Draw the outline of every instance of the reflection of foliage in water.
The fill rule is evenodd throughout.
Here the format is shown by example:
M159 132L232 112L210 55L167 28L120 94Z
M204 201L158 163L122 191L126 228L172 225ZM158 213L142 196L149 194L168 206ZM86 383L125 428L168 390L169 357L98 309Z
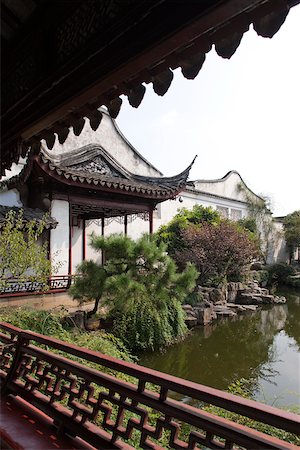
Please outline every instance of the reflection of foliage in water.
M279 293L288 297L287 304L265 307L254 314L240 315L232 319L222 319L208 326L195 329L186 340L177 344L170 348L163 354L147 354L141 356L141 364L184 378L203 384L225 390L233 382L242 378L254 380L251 386L253 395L258 389L260 383L264 380L270 383L275 384L279 374L275 367L275 363L279 361L279 356L273 343L280 330L284 330L287 335L295 340L295 344L300 350L300 329L299 325L300 313L300 294L289 291ZM190 402L189 398L183 401Z
M289 299L286 305L288 309L287 319L285 325L284 329L288 336L294 339L300 352L300 328L299 324L300 320L300 289L294 289L288 288L290 289L281 290L279 295L284 295Z
M238 316L234 320L221 320L209 327L211 334L207 336L209 330L197 329L184 341L171 348L163 355L151 354L142 358L142 363L181 377L205 384L224 389L233 381L240 378L249 378L253 376L253 372L268 360L268 350L270 339L266 340L262 331L259 326L260 318L259 313L251 316Z

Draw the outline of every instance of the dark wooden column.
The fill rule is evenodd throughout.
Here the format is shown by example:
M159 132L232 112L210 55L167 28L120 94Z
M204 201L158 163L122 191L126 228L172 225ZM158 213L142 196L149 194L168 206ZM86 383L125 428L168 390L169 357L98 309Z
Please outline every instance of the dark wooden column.
M125 236L127 236L128 226L128 217L126 213L124 216L124 232Z
M82 219L82 260L84 261L86 258L86 223L85 219Z
M101 234L104 238L104 231L105 223L105 219L106 218L102 217L101 222ZM102 266L105 262L105 255L103 249L102 252Z
M152 235L153 233L153 209L150 209L149 212L149 234Z
M72 205L70 201L69 203L69 255L68 270L68 274L71 275L72 275Z

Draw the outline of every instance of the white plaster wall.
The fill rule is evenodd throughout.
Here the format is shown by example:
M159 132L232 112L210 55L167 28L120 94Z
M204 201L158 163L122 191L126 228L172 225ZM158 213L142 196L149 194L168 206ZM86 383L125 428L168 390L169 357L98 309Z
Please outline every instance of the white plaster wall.
M0 205L13 207L14 206L19 207L23 207L22 203L20 199L20 195L17 189L13 189L9 190L4 190L0 191Z
M99 144L111 155L130 172L141 175L160 176L163 174L142 157L126 139L122 134L107 112L102 111L103 113L103 117L99 127L96 131L93 131L90 126L88 119L79 137L74 135L72 127L67 139L64 144L59 144L57 139L52 151L53 153L57 154L70 151L91 144ZM43 141L43 145L47 148L45 141Z
M144 220L141 218L136 218L131 222L129 221L127 229L127 235L133 239L136 240L146 233L149 233L149 221ZM155 222L153 222L153 227L155 224Z
M83 234L82 225L79 226L81 227L73 226L72 229L72 268L71 273L74 274L76 273L76 269L78 265L82 262L83 254Z
M228 173L228 175L221 179L217 180L212 180L208 181L204 180L196 180L194 183L197 190L237 200L244 201L246 200L245 195L238 187L241 182L249 195L254 197L252 198L257 198L257 197L244 183L242 179L238 173L234 171Z
M105 225L104 232L104 236L108 237L109 236L112 234L116 233L120 233L124 234L124 224L120 223L122 224L119 223L115 220L114 220L110 223Z
M69 262L69 205L68 201L60 200L52 200L51 205L51 211L50 215L57 220L58 224L56 228L50 231L50 252L51 258L55 264L59 262L60 266L56 275L64 275L68 274L69 268L68 266Z
M278 263L282 262L287 263L289 262L289 253L286 244L284 236L284 228L282 222L273 222L274 228L273 232L272 232L270 249L269 253L267 257L267 263L270 264Z
M97 252L91 248L90 243L90 235L93 231L96 235L101 235L102 231L101 230L101 220L93 221L89 220L91 221L86 220L86 247L85 251L86 255L86 260L92 260L99 263L102 261L101 252Z
M241 211L242 217L248 216L247 205L239 202L227 199L223 199L216 197L211 197L195 193L183 191L180 195L176 200L169 200L161 204L161 219L154 219L154 230L156 231L160 225L168 223L177 213L180 208L192 209L194 205L199 204L205 207L211 207L215 210L217 206L222 206L228 208L230 215L231 209L238 209ZM181 198L182 202L179 202L179 198Z

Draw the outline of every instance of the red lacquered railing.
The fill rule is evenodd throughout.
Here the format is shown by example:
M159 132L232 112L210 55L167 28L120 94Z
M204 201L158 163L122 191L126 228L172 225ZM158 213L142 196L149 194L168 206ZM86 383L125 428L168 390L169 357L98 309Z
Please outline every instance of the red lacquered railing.
M245 399L134 364L116 359L88 349L82 348L42 335L20 329L5 323L0 323L0 338L2 342L0 373L3 393L18 395L52 418L58 429L80 437L97 448L143 448L162 449L161 438L164 433L164 445L171 448L184 449L210 448L214 449L233 448L264 449L291 449L297 446L252 429L175 400L169 397L171 391L191 398L199 402L218 406L224 409L295 434L300 433L300 416L250 400ZM91 364L95 367L89 367L85 364ZM63 352L64 356L55 352Z

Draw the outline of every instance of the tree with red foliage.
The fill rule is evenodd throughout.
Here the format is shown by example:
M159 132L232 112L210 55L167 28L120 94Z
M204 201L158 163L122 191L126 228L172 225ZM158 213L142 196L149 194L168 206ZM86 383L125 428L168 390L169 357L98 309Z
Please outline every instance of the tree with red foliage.
M240 280L247 267L258 254L257 242L251 238L248 232L235 223L228 221L222 221L217 224L204 223L200 226L190 225L181 233L186 247L182 252L176 252L175 258L179 266L183 266L188 262L193 262L200 273L199 282L202 284L219 285L225 281L235 281Z

